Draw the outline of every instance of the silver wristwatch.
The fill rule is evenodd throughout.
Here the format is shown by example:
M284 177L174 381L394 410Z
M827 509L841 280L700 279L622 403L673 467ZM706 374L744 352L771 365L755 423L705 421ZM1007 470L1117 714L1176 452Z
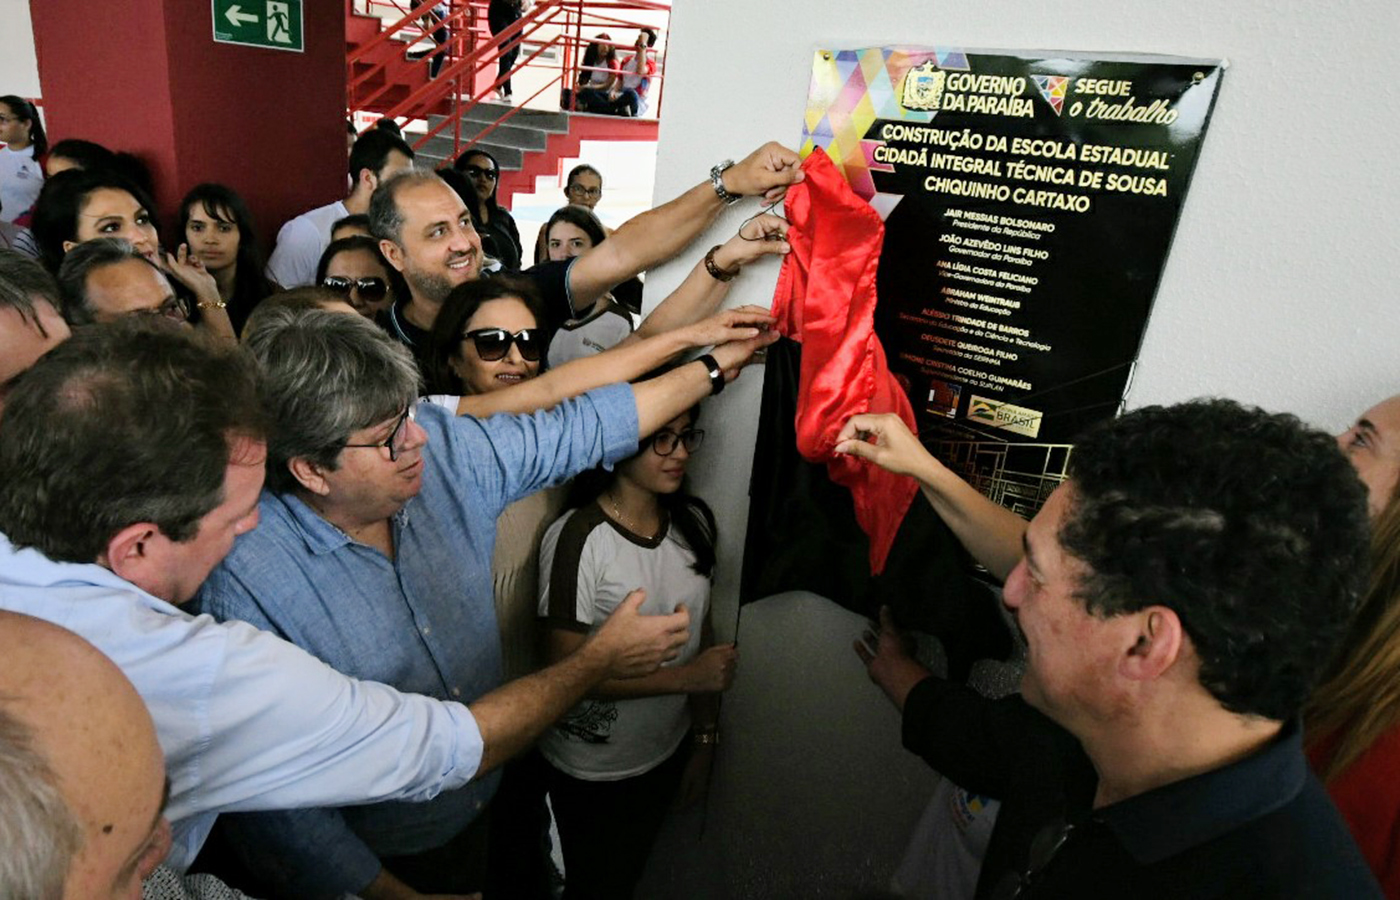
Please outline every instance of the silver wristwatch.
M710 171L710 177L712 185L718 197L727 205L732 205L741 199L740 195L732 194L725 189L722 178L723 172L734 165L733 159L727 159L713 167Z

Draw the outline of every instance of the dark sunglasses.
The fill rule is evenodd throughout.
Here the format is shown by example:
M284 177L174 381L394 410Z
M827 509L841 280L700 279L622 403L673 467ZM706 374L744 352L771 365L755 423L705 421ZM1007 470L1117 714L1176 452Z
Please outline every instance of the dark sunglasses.
M506 356L513 343L518 347L522 358L527 361L539 361L543 351L541 331L537 328L524 329L513 334L503 329L492 328L475 330L466 333L463 337L473 340L478 357L484 361L498 361Z
M361 278L356 280L341 276L326 276L322 282L322 286L341 295L349 296L352 290L357 290L360 297L367 301L376 301L382 299L387 295L388 285L384 279L376 277Z
M464 167L463 171L468 177L477 178L484 178L494 180L498 177L497 171L493 169L489 169L471 165Z
M674 453L678 445L683 446L688 453L695 453L702 445L705 432L701 429L687 429L679 433L669 430L662 430L655 433L651 438L650 444L653 451L660 456L668 456Z

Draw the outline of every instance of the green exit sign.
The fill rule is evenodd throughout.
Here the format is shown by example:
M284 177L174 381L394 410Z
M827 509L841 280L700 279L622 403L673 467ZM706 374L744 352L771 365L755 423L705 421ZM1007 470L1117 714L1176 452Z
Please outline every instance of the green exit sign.
M302 0L211 0L213 15L213 38L215 42L244 45L299 52L304 50Z

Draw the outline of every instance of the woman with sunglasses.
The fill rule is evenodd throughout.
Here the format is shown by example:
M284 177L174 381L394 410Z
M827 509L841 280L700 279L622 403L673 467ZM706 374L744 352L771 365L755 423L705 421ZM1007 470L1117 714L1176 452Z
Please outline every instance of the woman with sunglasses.
M44 177L41 162L49 147L43 125L33 104L16 95L0 96L0 143L5 144L0 150L0 221L27 224L28 216L42 188Z
M639 452L609 472L598 470L578 477L571 499L576 507L549 528L541 547L539 615L544 619L548 660L560 660L576 650L624 599L639 588L647 593L642 609L646 614L669 614L684 604L692 618L690 637L680 656L649 677L605 682L541 737L539 748L549 767L547 784L561 839L569 900L631 897L668 807L692 803L704 791L718 738L718 696L733 683L738 653L732 644L713 646L709 613L710 586L715 562L716 522L706 503L686 492L684 482L688 461L703 443L695 409L678 416L642 443Z
M235 331L240 333L254 306L281 288L265 276L265 259L257 243L255 222L243 199L229 187L215 183L203 183L191 190L181 202L179 232L190 247L192 254L214 278Z
M453 168L465 176L473 191L473 196L463 198L470 212L474 225L483 238L490 237L504 270L515 271L521 269L522 247L517 226L510 213L496 201L500 174L498 163L489 152L479 149L471 149L458 158Z
M152 202L142 189L118 174L100 169L65 171L48 178L34 208L32 230L44 265L56 274L65 254L76 245L98 238L123 238L171 278L173 288L190 310L190 323L226 341L237 340L216 280L183 242L173 255L161 247Z
M338 294L362 315L372 320L381 312L391 306L401 297L407 297L407 289L402 280L402 275L387 262L374 239L360 235L352 235L332 242L321 256L316 273L316 284Z

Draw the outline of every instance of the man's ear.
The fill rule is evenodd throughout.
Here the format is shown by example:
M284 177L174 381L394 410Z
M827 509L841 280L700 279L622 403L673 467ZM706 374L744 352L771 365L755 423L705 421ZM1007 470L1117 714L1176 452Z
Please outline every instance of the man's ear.
M1146 681L1159 678L1175 664L1183 652L1185 635L1181 621L1174 611L1164 606L1150 606L1131 615L1137 625L1136 640L1122 657L1120 667L1123 675L1133 680Z
M142 522L127 526L115 534L109 541L105 553L97 561L127 582L140 586L150 580L145 577L156 563L153 559L154 541L165 538L157 525L150 522Z
M382 253L391 265L398 271L402 273L404 270L404 251L396 242L382 238L379 242L379 247Z
M293 476L305 489L319 496L324 496L329 493L330 487L325 477L321 466L303 457L295 457L287 462L288 469Z

